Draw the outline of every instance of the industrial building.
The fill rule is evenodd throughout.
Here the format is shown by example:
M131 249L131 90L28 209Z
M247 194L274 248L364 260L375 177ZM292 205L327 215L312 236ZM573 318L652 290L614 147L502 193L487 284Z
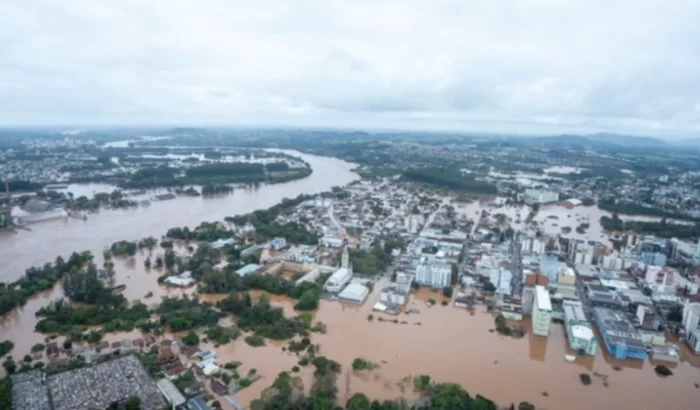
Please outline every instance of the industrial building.
M565 328L569 346L576 351L582 351L589 355L595 355L598 347L598 342L593 330L584 313L581 302L575 301L564 301L563 305Z
M641 336L632 323L627 318L624 313L614 310L608 308L596 307L594 313L596 324L605 344L607 350L614 358L622 360L630 358L644 360L647 356L645 345L642 340Z
M542 286L535 286L534 299L532 314L532 330L535 335L544 336L549 336L551 326L552 312L552 307L550 298L547 289Z

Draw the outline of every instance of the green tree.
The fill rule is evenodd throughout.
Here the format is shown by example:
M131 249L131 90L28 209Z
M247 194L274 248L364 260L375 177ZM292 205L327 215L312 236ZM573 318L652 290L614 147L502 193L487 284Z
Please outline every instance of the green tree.
M449 286L443 288L442 292L445 297L451 298L453 294L453 288Z
M193 331L189 331L185 338L183 340L184 343L189 346L193 346L199 344L200 340L197 334Z
M127 410L140 410L141 408L141 401L140 397L135 395L130 395L126 400L124 404L124 409Z
M362 393L356 393L347 400L346 407L347 410L369 410L371 405L370 401L366 395Z

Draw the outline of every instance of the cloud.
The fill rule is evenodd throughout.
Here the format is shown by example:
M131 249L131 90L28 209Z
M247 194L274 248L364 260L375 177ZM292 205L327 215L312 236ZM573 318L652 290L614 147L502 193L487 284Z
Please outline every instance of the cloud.
M700 7L696 0L675 0L672 7L660 0L518 0L347 0L245 1L223 0L119 0L66 0L59 2L25 0L0 3L0 122L7 124L200 124L301 125L507 131L523 133L600 130L672 135L700 132L700 51L696 43L700 35Z

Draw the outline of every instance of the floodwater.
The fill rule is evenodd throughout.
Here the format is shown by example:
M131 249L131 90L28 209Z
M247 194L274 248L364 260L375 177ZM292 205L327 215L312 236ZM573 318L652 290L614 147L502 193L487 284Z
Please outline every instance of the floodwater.
M293 198L301 194L313 194L329 190L333 186L342 186L359 178L351 170L354 165L338 159L309 155L293 151L284 151L301 158L312 166L313 172L308 178L280 184L264 185L254 189L236 189L232 194L210 198L194 197L178 197L171 200L152 202L150 206L120 210L103 210L96 214L89 214L87 221L68 218L31 225L31 231L20 231L16 233L0 233L0 258L3 262L3 268L0 272L0 281L10 282L17 279L23 274L26 268L54 260L59 255L66 257L74 251L90 250L97 256L104 248L119 240L135 240L150 236L160 237L170 228L176 226L195 226L204 221L222 220L226 217L268 208L278 203L285 198ZM94 191L102 191L103 186L85 188L80 194L90 194Z
M700 382L700 370L687 362L671 367L675 374L667 379L657 376L650 361L614 360L601 347L595 357L579 358L574 362L567 362L563 356L576 353L567 347L563 325L553 324L550 338L535 336L529 333L529 321L522 322L528 333L523 339L513 339L489 332L494 326L493 316L479 306L473 314L467 310L439 304L445 298L438 292L422 289L412 296L421 311L417 314L390 316L370 311L379 293L374 292L362 307L323 300L313 319L327 325L327 334L313 334L311 342L321 345L320 354L339 362L344 367L337 380L341 404L354 393L362 392L373 398L415 397L411 382L405 382L407 376L427 374L437 381L458 382L472 395L481 394L503 405L527 400L541 409L577 409L604 408L625 409L694 408L700 397L700 390L693 385ZM254 349L240 339L233 343L216 349L221 363L236 360L242 361L241 374L254 367L264 378L235 396L245 406L270 385L280 371L290 371L299 358L282 350L279 342ZM350 364L359 356L380 365L379 369L373 371L353 372ZM287 298L271 295L272 304L284 307L288 314L292 311L293 301ZM307 389L311 387L312 379L309 369L302 369L299 375ZM581 373L588 373L594 381L586 387L578 379ZM438 303L431 308L425 303L432 298ZM683 349L683 356L690 358L687 349ZM379 317L400 322L379 321ZM367 320L370 313L374 314L374 321Z
M604 231L600 223L600 217L605 216L612 217L611 213L594 206L580 206L569 209L558 204L543 205L533 220L547 235L558 235L562 237L587 241L591 240L600 242L608 246L612 246L611 238L608 233ZM504 205L506 199L500 197L489 203L477 201L469 203L453 203L455 211L460 215L477 221L483 209L492 216L503 213L508 218L508 222L513 229L519 230L527 227L526 220L531 209L528 205L514 206L508 206ZM638 215L625 215L619 214L619 219L626 221L642 221L657 222L663 218ZM575 229L582 224L590 225L581 235ZM667 219L670 223L685 224L693 224L687 221ZM572 230L565 234L562 228L568 227ZM478 224L474 224L474 230L478 229Z
M481 307L474 312L439 304L444 299L439 292L422 289L413 295L413 303L421 308L418 314L391 316L374 313L374 321L367 320L379 292L374 292L362 306L322 300L313 320L327 324L327 334L312 334L313 343L321 345L320 354L342 363L344 369L338 377L339 398L342 403L355 392L363 392L373 398L413 397L411 382L400 382L410 375L429 374L434 380L457 382L473 395L481 394L503 404L529 401L541 409L573 409L607 408L622 409L695 408L700 397L700 390L693 385L700 382L700 370L686 361L672 367L674 376L658 378L650 361L618 361L609 357L601 346L596 356L568 363L563 356L574 353L567 348L563 326L554 324L549 339L529 334L521 339L511 339L488 331L494 327L493 317ZM352 164L335 159L293 153L313 165L314 173L306 179L252 190L237 189L232 195L216 198L182 197L169 201L155 202L148 208L106 211L90 216L86 222L70 219L32 225L32 231L0 235L0 251L5 267L0 273L0 281L11 281L20 276L27 267L53 260L59 254L65 257L73 251L91 250L101 264L101 250L120 239L136 240L151 235L158 237L172 226L194 226L202 221L220 220L224 217L269 207L286 197L324 191L335 185L345 185L358 177L350 171ZM250 347L241 339L217 349L220 363L236 360L243 362L241 374L255 367L264 378L235 395L245 406L271 384L279 372L290 370L299 361L296 355L281 350L285 343L268 342L267 347ZM144 250L133 258L115 261L116 284L127 284L124 294L128 299L140 299L147 303L156 303L162 296L192 293L193 289L171 289L157 284L158 270L144 270L143 261L150 253ZM43 341L43 335L33 333L36 310L62 295L61 287L57 287L31 299L24 307L0 318L0 340L10 339L15 343L13 355L17 361L36 343ZM553 206L543 208L535 219L546 223L575 228L582 219L591 224L587 237L594 239L601 231L596 226L601 210L582 207L571 209ZM358 356L379 364L380 368L370 372L352 372L351 363ZM293 300L272 295L273 304L283 307L287 315L293 315ZM458 209L472 219L477 219L483 205L469 204ZM303 368L299 374L308 390L312 382L311 368ZM107 335L107 341L138 337L137 332ZM491 214L502 212L516 218L517 208L489 208ZM594 380L591 386L583 386L579 380L579 373L589 373ZM700 367L700 361L682 347L683 357ZM594 373L607 376L607 388ZM520 212L524 221L530 209L522 208ZM430 298L438 302L432 308L425 304ZM143 299L149 291L155 295L149 299ZM213 301L221 297L201 296ZM555 214L560 220L548 219Z

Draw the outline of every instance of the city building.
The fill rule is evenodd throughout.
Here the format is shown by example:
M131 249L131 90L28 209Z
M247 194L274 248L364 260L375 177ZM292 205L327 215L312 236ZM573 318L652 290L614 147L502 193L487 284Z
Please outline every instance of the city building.
M686 333L686 341L692 351L696 354L700 354L700 329L696 329Z
M657 266L661 267L666 266L667 261L667 257L664 253L658 252L642 252L641 257L642 261L647 265Z
M231 238L227 238L229 239L219 239L215 241L210 243L211 248L216 249L220 249L227 246L231 246L235 244L235 240Z
M557 283L563 285L575 285L576 281L576 277L575 273L573 269L569 267L565 267L558 270Z
M261 266L257 264L248 264L244 266L235 271L235 273L241 276L244 276L252 274L256 272L260 269Z
M278 251L283 249L287 246L287 242L285 238L283 237L277 237L269 241L269 247L274 250Z
M569 346L574 350L584 352L588 355L595 355L598 347L598 342L593 330L584 313L581 302L575 301L563 301L563 307L565 327Z
M523 314L528 315L532 314L532 310L534 299L534 290L535 286L542 286L546 288L549 283L549 279L546 275L541 275L538 270L535 274L528 275L525 280L525 285L522 291L522 310Z
M647 356L646 348L639 333L629 321L624 313L612 309L600 307L594 308L594 315L597 327L602 337L607 350L614 358L621 360L630 358L644 360Z
M442 288L450 285L451 281L451 265L438 261L433 258L428 258L427 256L423 256L420 261L415 270L415 281L424 286L429 286L433 288Z
M351 283L344 288L338 295L338 297L341 301L360 304L364 303L365 300L369 294L369 289L365 286L361 284L357 283Z
M559 194L553 191L538 189L526 189L525 194L525 198L526 202L543 204L555 202L559 201Z
M660 320L659 318L652 308L642 305L638 305L636 314L638 322L642 329L647 330L657 330L660 324Z
M334 293L338 293L349 283L353 276L352 272L349 268L345 268L341 267L332 274L327 280L324 285L324 290L328 292Z
M175 275L166 277L163 281L171 285L181 287L187 287L193 284L196 281L192 278L192 274L189 270L179 275Z
M547 253L540 256L539 268L540 272L548 277L550 282L556 282L558 277L559 271L559 262L557 256L551 253Z
M532 330L535 335L544 336L548 336L550 331L551 324L552 306L548 291L544 286L535 286L534 299L532 314Z
M682 322L684 327L688 332L696 330L700 328L700 303L694 302L686 302L683 307L682 318Z

